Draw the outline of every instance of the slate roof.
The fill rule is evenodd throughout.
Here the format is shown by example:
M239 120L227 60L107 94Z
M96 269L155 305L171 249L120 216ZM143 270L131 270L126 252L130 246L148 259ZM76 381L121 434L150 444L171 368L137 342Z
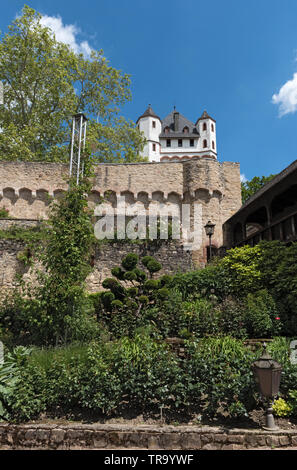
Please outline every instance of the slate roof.
M156 114L151 107L150 103L149 105L145 112L137 119L136 124L141 118L151 116L149 117L154 117L160 120L161 122L161 120Z
M196 124L196 126L198 122L203 119L210 119L215 122L216 122L207 112L205 109L201 117L197 119Z
M188 136L190 138L199 138L199 133L198 129L195 124L190 121L181 114L174 110L162 120L162 129L161 133L159 137L162 138L168 138L172 137L176 138ZM174 131L174 113L178 113L178 129ZM189 133L185 134L182 130L186 127L190 128L189 129ZM165 128L168 127L170 132L165 133Z

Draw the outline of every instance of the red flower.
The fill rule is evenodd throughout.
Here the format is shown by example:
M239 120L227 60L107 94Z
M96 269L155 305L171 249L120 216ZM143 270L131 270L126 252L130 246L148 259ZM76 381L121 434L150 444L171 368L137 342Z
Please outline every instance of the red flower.
M275 317L276 320L280 320L280 317Z

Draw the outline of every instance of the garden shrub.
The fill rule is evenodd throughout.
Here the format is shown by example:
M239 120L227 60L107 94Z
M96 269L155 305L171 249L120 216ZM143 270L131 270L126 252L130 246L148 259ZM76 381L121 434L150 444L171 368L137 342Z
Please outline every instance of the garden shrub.
M274 403L272 407L275 415L279 417L287 417L291 415L293 410L292 406L288 403L282 398L278 398Z
M223 299L228 294L230 286L228 284L228 280L219 263L214 265L209 265L202 269L197 270L184 273L178 273L174 275L171 282L171 286L179 290L182 294L184 300L194 300L201 297L210 298L215 298L219 300Z
M111 359L113 366L113 371L117 376L122 386L122 396L127 403L122 402L122 407L127 409L141 411L158 410L161 405L175 409L181 406L185 399L186 392L181 368L180 368L178 359L170 352L167 345L163 343L157 342L147 335L137 334L133 339L127 338L122 338L112 350Z
M11 352L6 352L4 364L0 366L0 418L8 420L24 421L36 416L44 409L44 395L35 393L34 387L38 382L39 376L37 371L33 369L32 373L26 368L28 356L32 353L29 348L18 346Z
M206 335L214 335L219 333L218 316L217 311L213 303L209 300L205 298L198 298L194 301L190 302L184 302L182 311L180 317L184 321L180 321L179 324L185 328L196 337L200 337Z
M189 356L187 363L187 384L190 405L202 414L202 416L212 418L220 416L228 417L245 415L255 404L254 396L255 388L254 380L252 375L251 364L254 358L253 353L243 346L242 342L230 337L225 337L221 338L204 338L187 343L187 353Z
M153 279L153 274L161 269L162 265L149 255L144 257L140 260L149 273L149 280L146 273L138 267L139 258L135 253L130 253L122 259L121 265L112 269L113 278L108 278L103 281L102 285L106 290L94 298L94 306L97 318L100 324L107 328L115 338L127 335L132 337L137 327L145 325L149 317L145 313L147 309L152 310L155 305L161 306L169 298L170 294L169 286L172 278L169 276L163 276L159 279Z
M283 337L275 337L273 342L267 344L267 349L270 354L276 361L280 363L282 367L282 371L280 387L281 396L286 399L287 399L289 391L296 390L297 378L297 364L292 363L291 358L290 359L291 354L290 343L292 339L287 338Z
M6 395L7 412L10 420L19 422L37 418L41 412L58 414L66 416L74 412L92 410L92 412L107 415L114 411L119 413L124 410L137 411L147 411L158 410L161 405L176 408L182 405L185 399L185 392L181 369L177 357L170 352L167 345L155 341L146 334L136 334L134 339L124 338L111 344L93 343L88 347L82 346L44 350L35 350L18 371L17 378L13 391Z
M276 336L280 333L281 325L280 320L278 316L276 304L272 296L268 293L266 289L262 289L254 294L248 294L245 300L246 311L245 318L245 324L250 338L251 337L267 337Z
M216 309L218 318L218 328L221 334L231 336L235 338L246 338L247 334L245 318L246 309L244 303L240 300L229 296L224 299L216 305Z
M34 345L45 346L55 343L57 338L56 334L60 327L63 328L63 334L65 342L78 341L89 341L100 336L100 332L98 323L95 318L93 305L90 301L89 296L82 293L79 287L79 303L77 299L76 307L69 315L65 315L61 322L55 317L48 303L52 297L49 292L49 298L45 295L41 297L35 297L36 291L27 285L23 287L22 283L21 286L6 294L1 298L0 305L0 327L3 337L9 346L20 345ZM61 292L56 292L57 297L66 303L69 298L69 292L63 293L61 288ZM71 293L75 293L74 287Z
M283 255L278 265L274 276L273 295L277 302L281 317L284 323L284 334L289 335L297 335L297 244L296 242L283 250Z
M34 349L29 356L21 356L13 375L16 379L12 389L5 394L7 418L11 421L25 421L35 419L42 413L57 416L79 416L91 410L94 417L100 415L107 416L113 414L120 415L124 412L143 413L157 413L162 405L170 413L175 411L193 414L201 413L202 418L241 417L258 405L259 396L252 373L252 362L261 355L261 350L254 352L245 346L242 341L229 337L207 337L186 341L186 357L181 361L160 338L153 339L148 332L137 330L133 338L125 337L113 342L94 342L88 345L74 344L67 347L52 348L43 350ZM271 356L281 363L285 374L281 377L280 396L292 409L292 414L296 413L297 396L296 387L297 366L290 363L289 355L289 343L282 338L277 338L268 346Z
M226 256L219 261L219 265L224 272L229 285L229 293L239 297L243 297L249 293L259 289L259 282L261 282L261 273L258 265L258 261L261 250L259 246L251 247L248 245L228 250Z

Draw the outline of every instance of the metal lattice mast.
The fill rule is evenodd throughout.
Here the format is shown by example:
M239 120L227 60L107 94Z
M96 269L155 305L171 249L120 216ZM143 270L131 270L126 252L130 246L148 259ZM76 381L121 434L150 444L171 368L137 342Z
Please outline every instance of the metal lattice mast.
M79 180L83 175L84 170L83 153L85 148L86 138L86 131L87 119L83 113L78 113L73 116L72 125L71 151L70 154L70 178L75 178L77 184L79 184Z

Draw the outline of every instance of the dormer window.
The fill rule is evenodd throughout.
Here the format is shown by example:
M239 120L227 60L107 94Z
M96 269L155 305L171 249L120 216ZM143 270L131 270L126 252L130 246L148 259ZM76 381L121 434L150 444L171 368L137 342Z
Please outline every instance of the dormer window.
M203 131L206 131L207 129L207 124L205 123L203 123Z
M165 127L164 131L167 135L169 132L169 127L167 127L169 126Z
M189 133L189 129L186 125L183 130L183 133Z

